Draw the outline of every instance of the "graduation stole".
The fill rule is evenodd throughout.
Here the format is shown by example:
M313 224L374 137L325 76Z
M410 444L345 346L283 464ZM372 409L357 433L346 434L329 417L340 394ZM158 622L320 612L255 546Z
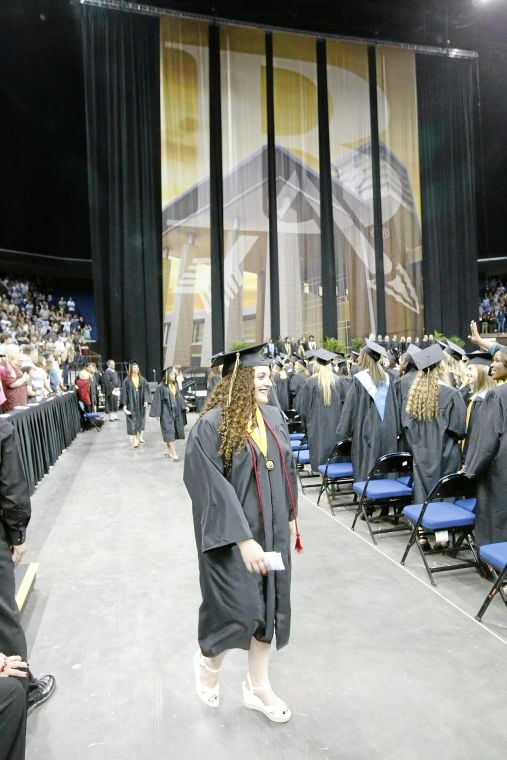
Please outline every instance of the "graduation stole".
M267 453L267 437L264 419L258 405L256 405L256 425L255 429L252 424L247 429L249 435L255 443L266 460L266 465L269 470L273 468L268 466Z
M295 549L299 552L303 551L297 518L297 511L293 493L283 455L281 445L274 431L269 424L263 417L258 404L256 407L256 418L258 429L254 431L249 426L248 431L249 435L255 442L265 459L268 471L274 469L274 463L267 459L267 439L266 428L269 430L274 439L278 449L288 491L296 528L296 536ZM250 450L259 504L259 509L263 521L263 504L258 470L257 465L257 458L251 440L247 439L247 443ZM263 450L259 444L259 441L265 449Z
M355 374L355 376L362 385L373 400L377 409L380 418L383 422L385 414L385 409L390 382L387 374L385 373L386 381L377 386L376 386L366 369Z

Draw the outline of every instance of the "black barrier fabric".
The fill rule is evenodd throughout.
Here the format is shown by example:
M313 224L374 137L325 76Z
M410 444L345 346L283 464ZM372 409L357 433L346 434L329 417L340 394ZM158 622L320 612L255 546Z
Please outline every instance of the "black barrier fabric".
M11 412L8 419L13 424L26 476L30 490L30 494L34 492L36 486L49 471L50 467L57 461L63 450L67 448L81 430L80 415L75 391L70 391L59 396L29 407L25 409L21 409Z
M423 267L426 333L439 329L447 335L467 336L471 317L475 316L478 288L477 260L474 133L474 124L477 101L476 71L477 61L417 55L417 78L422 204Z
M86 92L89 192L95 297L100 348L103 357L135 359L146 376L161 369L162 321L161 292L160 145L159 18L83 6L84 69L86 80Z

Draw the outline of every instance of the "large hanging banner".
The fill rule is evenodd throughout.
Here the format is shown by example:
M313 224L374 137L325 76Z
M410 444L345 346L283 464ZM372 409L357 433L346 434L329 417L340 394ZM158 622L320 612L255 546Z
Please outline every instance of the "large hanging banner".
M318 101L315 37L273 32L273 68L280 322L281 336L270 334L270 295L273 284L269 282L265 36L262 30L230 26L220 28L223 185L225 350L238 341L257 343L271 338L313 336L322 341L322 292L320 216ZM161 51L164 325L165 364L208 365L211 351L208 28L204 22L168 17L161 19ZM376 280L374 242L370 109L367 46L330 39L327 43L328 106L335 237L336 289L338 308L338 336L349 346L351 337L376 333ZM423 326L417 114L414 53L404 50L381 48L377 49L378 93L386 313L389 333L420 334Z

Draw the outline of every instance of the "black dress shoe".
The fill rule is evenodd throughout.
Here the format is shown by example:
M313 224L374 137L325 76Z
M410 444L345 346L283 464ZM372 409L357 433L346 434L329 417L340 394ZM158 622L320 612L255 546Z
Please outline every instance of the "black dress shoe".
M48 700L53 693L56 687L56 681L54 675L43 675L30 684L28 695L28 713Z

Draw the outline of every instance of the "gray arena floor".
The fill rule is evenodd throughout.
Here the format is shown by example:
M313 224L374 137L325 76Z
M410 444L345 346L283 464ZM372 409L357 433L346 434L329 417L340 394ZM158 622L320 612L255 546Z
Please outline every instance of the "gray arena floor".
M333 518L327 505L317 508L315 490L300 498L300 519L304 552L293 558L293 627L290 645L273 654L271 681L291 707L294 717L287 725L274 725L242 706L241 685L246 669L246 653L232 652L224 663L219 710L207 710L194 695L191 659L196 649L196 627L199 592L190 503L182 482L183 463L165 459L157 422L149 419L144 447L130 450L123 420L80 435L35 491L27 560L40 563L37 582L22 616L29 642L29 659L34 673L53 672L58 680L55 696L29 716L26 760L312 760L323 757L344 760L469 760L481 758L504 760L506 754L507 610L495 599L482 626L472 619L489 587L472 569L437 576L438 590L431 589L414 549L404 569L399 564L407 534L380 537L378 548L372 546L363 522L351 533L352 513L341 509ZM185 443L176 442L182 457Z

